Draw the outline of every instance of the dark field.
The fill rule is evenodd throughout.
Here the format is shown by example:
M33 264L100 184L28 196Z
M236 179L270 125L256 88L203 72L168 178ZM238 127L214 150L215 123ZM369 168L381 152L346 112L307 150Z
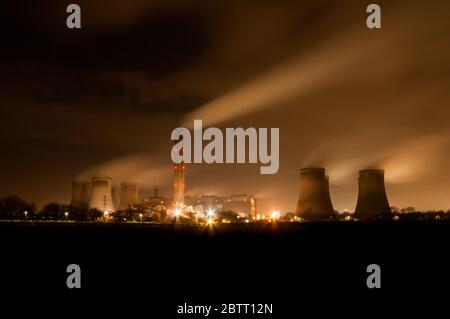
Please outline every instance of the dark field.
M125 224L23 223L0 223L2 288L12 300L35 301L70 306L76 304L78 310L93 306L98 311L104 311L103 305L108 311L143 312L149 315L159 313L163 318L176 316L176 306L185 302L201 304L241 303L272 303L276 317L312 309L319 313L335 310L344 313L360 304L379 310L388 305L402 312L411 301L437 300L448 295L450 263L448 259L450 238L450 223L441 221L419 222L390 222L364 223L358 222L283 224L228 224L214 225L213 229L190 226ZM373 263L380 264L382 272L382 289L372 291L366 287L366 266ZM66 288L66 266L73 263L80 264L82 271L82 289L70 290ZM322 303L334 306L321 308ZM406 298L406 304L399 298Z

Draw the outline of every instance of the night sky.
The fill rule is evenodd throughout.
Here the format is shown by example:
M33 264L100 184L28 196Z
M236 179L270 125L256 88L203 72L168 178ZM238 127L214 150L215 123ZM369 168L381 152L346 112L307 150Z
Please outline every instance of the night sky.
M116 185L122 181L136 181L142 184L144 196L158 186L162 195L171 196L170 132L178 126L191 124L194 117L216 127L280 127L280 171L275 175L259 175L259 165L188 165L187 195L209 194L222 195L246 193L257 195L261 211L275 209L294 211L298 196L299 168L307 166L324 166L330 178L331 194L335 209L352 211L357 203L357 171L372 166L386 169L386 187L391 206L413 206L419 209L450 209L450 1L376 1L382 7L382 29L373 31L366 27L366 6L372 1L271 1L267 0L189 1L100 0L94 1L19 1L2 2L0 36L0 146L0 195L16 194L41 206L49 201L70 202L71 181L97 175L112 176ZM82 30L67 30L65 7L74 2L80 4L82 11Z

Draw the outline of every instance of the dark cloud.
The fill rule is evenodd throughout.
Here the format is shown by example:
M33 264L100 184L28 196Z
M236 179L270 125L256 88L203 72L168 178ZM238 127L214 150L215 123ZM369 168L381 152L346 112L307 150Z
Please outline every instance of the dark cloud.
M202 166L191 165L188 169L187 187L191 193L254 193L262 199L260 208L271 209L277 207L287 210L295 208L298 186L298 168L307 165L324 165L331 178L331 193L337 209L354 209L356 197L356 176L358 169L375 166L385 168L392 205L425 208L449 208L450 175L446 159L450 154L448 121L450 117L449 72L450 46L447 40L450 30L448 2L404 1L382 1L383 27L380 31L365 28L366 2L356 1L168 1L118 0L80 1L83 17L81 30L68 30L65 26L65 1L27 1L21 0L3 4L1 29L2 47L0 54L1 115L0 137L5 155L0 160L1 194L16 193L41 203L52 200L69 201L71 179L96 173L109 174L119 181L127 178L141 182L147 187L160 186L164 192L170 193L170 180L163 168L170 168L170 132L193 115L220 126L280 127L281 139L280 172L274 176L260 176L258 166Z

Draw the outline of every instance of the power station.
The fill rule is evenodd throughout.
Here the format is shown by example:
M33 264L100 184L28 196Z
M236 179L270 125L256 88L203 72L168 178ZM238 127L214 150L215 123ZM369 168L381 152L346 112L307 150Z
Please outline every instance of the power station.
M185 179L186 167L184 163L173 165L173 196L172 201L156 195L150 200L140 201L139 184L132 182L122 182L120 190L120 202L114 205L112 193L112 177L92 177L90 182L84 181L72 181L72 192L71 207L76 211L83 211L94 209L110 213L115 212L115 206L119 214L130 209L137 211L149 211L147 205L151 208L158 206L160 211L168 209L169 214L174 211L177 217L181 214L191 215L207 211L219 212L236 212L241 217L257 219L256 208L256 200L253 196L241 195L234 195L230 197L205 196L192 198L192 196L185 197ZM297 217L306 220L328 220L335 217L335 213L330 195L329 178L324 168L316 167L309 167L300 169L300 186L296 212ZM354 215L356 219L364 220L387 216L391 211L385 190L384 175L384 169L364 169L359 172L358 182L359 186L358 198Z
M329 190L329 183L328 176L325 175L325 168L304 168L300 170L300 189L299 198L296 211L297 216L308 220L327 219L334 214L334 212Z
M358 198L354 217L360 219L368 219L392 213L390 207L385 190L384 175L384 170L380 169L366 169L359 172L358 182L359 186Z
M98 209L104 212L110 212L114 211L114 208L112 196L112 179L109 177L92 177L91 180L92 188L91 197L89 203L89 209Z
M127 209L132 205L140 203L139 190L139 185L136 183L132 183L128 182L126 183L121 183L121 188L120 199L119 210L123 210Z

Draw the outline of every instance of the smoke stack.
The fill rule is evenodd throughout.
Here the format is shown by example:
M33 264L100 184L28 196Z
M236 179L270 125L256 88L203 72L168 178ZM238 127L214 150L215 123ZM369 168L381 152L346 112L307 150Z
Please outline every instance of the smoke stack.
M89 204L89 209L98 209L102 211L107 211L109 212L114 211L114 207L112 197L112 179L108 177L92 177L91 179L92 189L92 193Z
M184 162L179 164L175 164L173 168L174 168L174 182L173 186L174 188L173 199L173 203L176 204L184 204L185 194L184 196L185 186L185 166Z
M72 184L72 192L71 207L74 209L79 210L83 210L88 208L89 203L91 195L91 183L89 182L73 181Z
M137 183L122 183L121 186L121 192L119 209L124 210L129 208L130 204L134 204L139 203L139 187Z
M385 190L384 177L384 170L378 169L367 169L360 171L358 180L359 186L359 190L357 203L355 211L355 217L362 219L368 219L391 213L389 204Z
M325 168L304 168L300 170L300 191L296 214L300 217L311 220L316 219L327 219L334 214L333 208L329 191L329 185L328 176L325 175Z

